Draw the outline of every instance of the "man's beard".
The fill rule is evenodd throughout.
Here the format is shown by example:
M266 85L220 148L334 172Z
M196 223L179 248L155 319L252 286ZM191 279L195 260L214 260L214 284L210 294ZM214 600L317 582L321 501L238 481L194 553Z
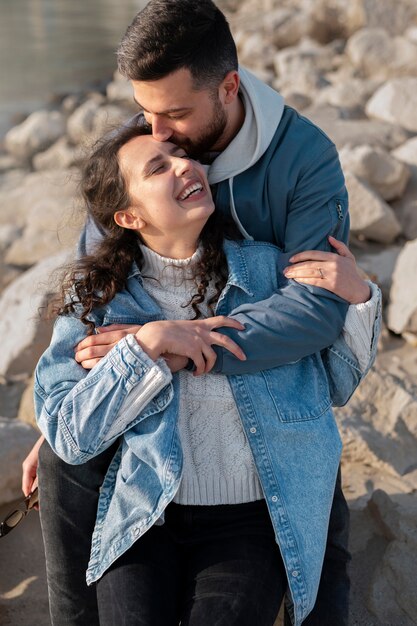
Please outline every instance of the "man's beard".
M185 138L177 139L174 134L169 140L172 141L185 150L190 157L198 159L200 157L205 153L211 151L223 134L227 124L227 116L217 96L213 106L213 118L202 131L200 135L197 139L192 140Z

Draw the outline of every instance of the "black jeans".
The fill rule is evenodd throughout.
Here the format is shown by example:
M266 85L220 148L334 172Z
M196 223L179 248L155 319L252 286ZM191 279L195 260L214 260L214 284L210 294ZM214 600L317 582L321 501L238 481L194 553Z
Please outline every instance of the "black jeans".
M99 488L116 448L111 448L86 464L75 466L69 466L56 456L45 441L40 450L39 463L41 519L45 548L51 619L53 626L99 626L96 587L87 587L85 577L96 513ZM347 569L350 558L348 550L349 513L342 491L339 471L331 513L326 553L316 606L302 626L348 626L349 579ZM286 626L291 623L286 615Z
M155 525L112 565L98 583L98 601L101 626L179 626L260 626L273 626L287 586L286 576L265 501L237 505L197 506L168 505L165 514L165 523L159 527Z

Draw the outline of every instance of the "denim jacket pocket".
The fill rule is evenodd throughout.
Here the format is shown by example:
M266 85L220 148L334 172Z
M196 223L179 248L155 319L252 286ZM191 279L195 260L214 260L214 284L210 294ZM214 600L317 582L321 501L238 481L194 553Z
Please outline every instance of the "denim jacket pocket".
M275 406L279 419L283 422L297 422L318 419L331 405L328 385L321 359L316 355L310 355L293 364L285 365L270 370L266 370L262 373L270 396ZM279 370L279 376L277 376L276 370Z

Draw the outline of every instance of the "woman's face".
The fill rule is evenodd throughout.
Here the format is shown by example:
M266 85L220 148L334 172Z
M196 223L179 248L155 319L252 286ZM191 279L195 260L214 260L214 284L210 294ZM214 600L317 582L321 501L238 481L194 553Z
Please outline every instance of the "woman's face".
M174 244L184 243L195 244L202 229L215 208L204 168L198 163L188 158L183 149L170 142L158 142L150 136L139 136L131 140L120 149L118 154L120 167L127 184L132 204L127 210L118 212L115 216L116 221L122 226L137 230L148 245L158 252L161 247L165 250ZM118 214L124 223L120 223L117 218Z

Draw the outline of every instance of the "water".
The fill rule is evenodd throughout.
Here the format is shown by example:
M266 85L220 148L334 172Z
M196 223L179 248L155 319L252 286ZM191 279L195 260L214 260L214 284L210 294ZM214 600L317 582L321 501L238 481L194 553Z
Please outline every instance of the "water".
M146 0L0 0L0 136L1 138L19 114L30 112L44 106L53 94L60 94L74 91L110 76L116 67L115 52L118 43L135 14L146 4Z

